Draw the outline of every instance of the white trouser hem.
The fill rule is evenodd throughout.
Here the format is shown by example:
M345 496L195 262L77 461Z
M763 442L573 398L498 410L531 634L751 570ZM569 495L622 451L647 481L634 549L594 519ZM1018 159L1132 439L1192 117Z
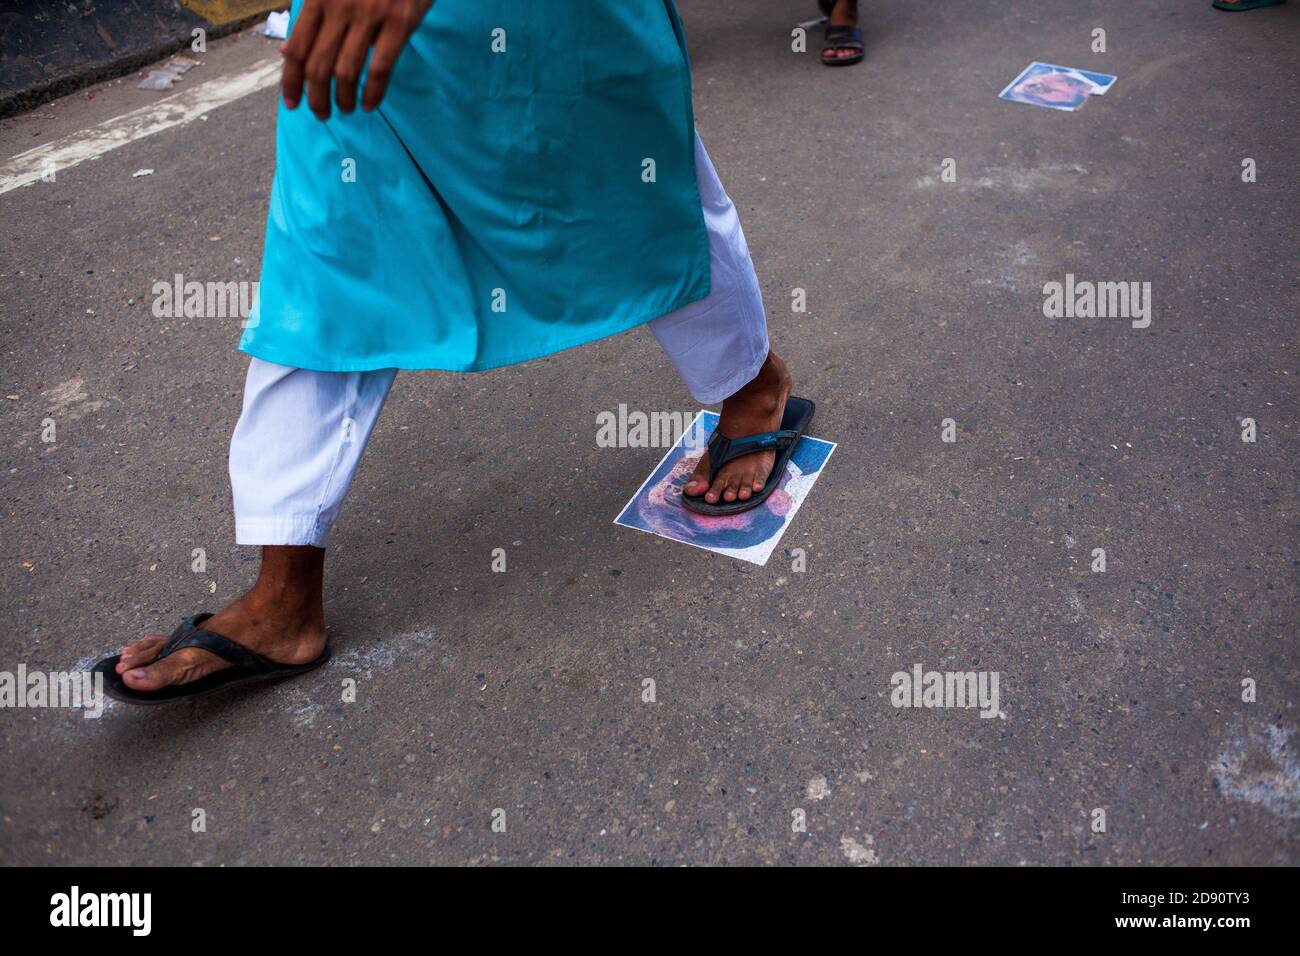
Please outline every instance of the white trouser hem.
M316 515L261 517L236 516L236 545L266 545L327 547L330 528L321 524Z
M752 360L751 365L738 372L721 384L710 388L698 389L692 388L692 396L702 404L708 405L720 403L734 394L756 377L766 361L768 353L766 349L756 359Z
M710 252L711 295L649 322L649 327L694 398L705 405L724 400L753 379L766 359L769 347L762 296L737 212L727 195L698 136L695 141L698 181Z

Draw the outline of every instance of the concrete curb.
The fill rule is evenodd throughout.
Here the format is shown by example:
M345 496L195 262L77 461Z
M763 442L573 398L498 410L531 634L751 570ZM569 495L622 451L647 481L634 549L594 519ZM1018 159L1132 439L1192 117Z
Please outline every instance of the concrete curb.
M24 111L97 82L129 73L174 53L189 50L197 28L204 30L208 41L263 19L268 11L288 8L290 0L53 0L33 11L12 9L24 5L0 0L0 118Z

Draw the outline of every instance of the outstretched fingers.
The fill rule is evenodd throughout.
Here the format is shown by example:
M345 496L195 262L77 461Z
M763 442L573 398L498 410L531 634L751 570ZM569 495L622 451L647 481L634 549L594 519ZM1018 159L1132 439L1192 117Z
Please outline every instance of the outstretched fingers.
M329 119L331 109L331 89L335 65L348 25L341 17L329 17L322 25L306 62L305 71L308 104L314 115L321 120Z
M287 108L295 109L301 101L307 57L310 53L322 20L322 12L318 0L306 0L294 23L291 35L280 47L284 60L281 84L282 97Z
M335 101L341 113L350 114L356 107L358 86L368 53L379 27L378 21L367 18L353 23L349 28L341 46L334 67L335 89Z
M342 114L355 110L363 70L367 73L360 99L365 110L374 110L382 101L401 50L430 8L432 0L304 0L288 40L279 47L285 60L280 89L287 109L296 109L305 95L313 114L321 120L329 119L332 99Z
M371 111L377 108L385 95L390 78L398 57L407 39L418 25L419 17L413 23L403 17L391 17L384 22L374 43L374 51L367 73L362 100L362 110Z

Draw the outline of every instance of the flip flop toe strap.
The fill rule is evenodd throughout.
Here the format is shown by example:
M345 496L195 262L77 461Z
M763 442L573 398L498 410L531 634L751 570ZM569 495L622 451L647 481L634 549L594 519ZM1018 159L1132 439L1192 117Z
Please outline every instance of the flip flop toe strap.
M186 617L169 638L156 659L161 659L183 648L194 647L211 652L236 667L252 673L266 673L279 669L279 665L238 644L224 636L196 626L211 617L211 613Z
M860 27L848 25L828 25L825 32L826 50L841 48L860 50L864 49L863 35Z
M727 463L740 457L762 451L772 450L778 452L783 451L798 439L799 433L794 430L787 429L778 431L761 433L732 440L715 430L709 440L708 447L710 462L710 486L714 482L719 472Z

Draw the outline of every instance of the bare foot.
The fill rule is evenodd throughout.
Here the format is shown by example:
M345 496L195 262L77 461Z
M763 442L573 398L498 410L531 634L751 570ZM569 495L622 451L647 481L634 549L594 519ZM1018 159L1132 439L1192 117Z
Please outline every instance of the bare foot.
M285 664L305 664L317 658L325 647L325 632L322 591L324 551L315 547L265 547L261 574L254 588L200 625L275 662ZM188 683L231 665L211 652L196 648L183 648L158 661L158 654L168 637L154 634L124 647L116 669L129 689L140 691L155 691L170 685Z
M723 436L734 439L779 429L787 399L791 391L792 379L784 363L774 351L769 351L766 361L754 379L724 401L717 426ZM709 483L709 454L705 452L682 492L695 498L702 495L707 503L745 501L763 489L775 463L777 453L773 450L749 454L728 462L719 472L711 487Z

